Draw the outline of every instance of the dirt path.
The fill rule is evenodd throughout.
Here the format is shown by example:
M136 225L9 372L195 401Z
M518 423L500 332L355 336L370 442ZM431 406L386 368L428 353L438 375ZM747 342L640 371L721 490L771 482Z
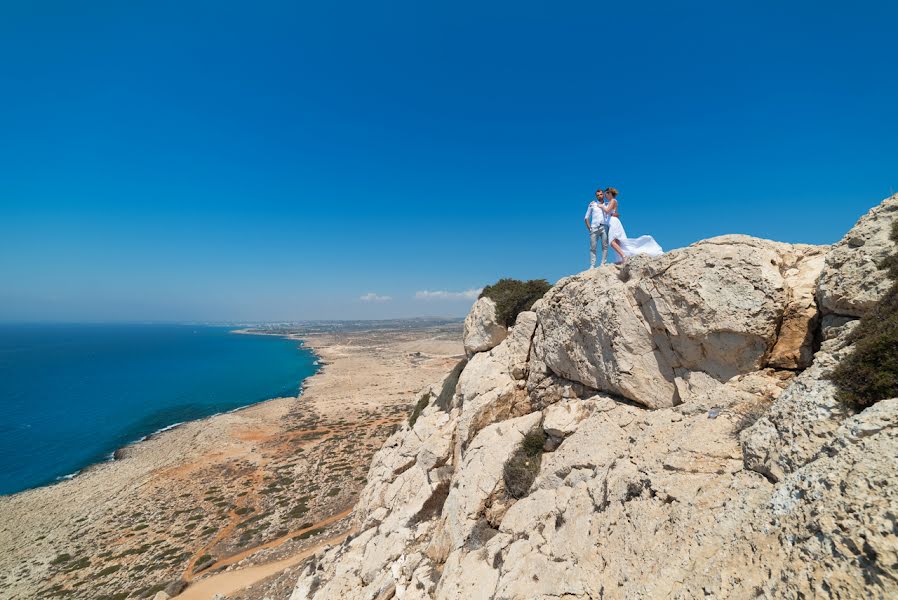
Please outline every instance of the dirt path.
M195 571L198 560L212 550L219 542L223 540L234 531L241 521L241 517L237 511L241 508L245 507L249 501L247 496L237 500L233 509L228 512L228 524L220 531L210 541L195 552L189 561L182 576L185 581L190 582L199 573L195 573ZM263 460L253 474L254 483L255 487L258 487L262 477L264 469L268 462L267 460ZM200 572L205 571L217 565L217 562L204 568Z
M341 542L352 532L350 530L322 540L297 554L281 560L265 564L253 566L242 569L214 574L193 584L176 597L176 600L211 600L215 594L221 594L228 595L250 586L293 566L297 565L312 555L325 545L333 545Z

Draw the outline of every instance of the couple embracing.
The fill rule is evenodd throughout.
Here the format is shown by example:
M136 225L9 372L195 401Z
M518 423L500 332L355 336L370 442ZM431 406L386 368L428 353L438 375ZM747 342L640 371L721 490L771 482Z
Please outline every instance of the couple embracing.
M618 207L618 192L613 186L603 190L598 188L595 193L596 199L589 204L585 217L585 222L590 234L590 268L594 268L596 264L596 252L598 243L601 243L602 253L601 264L605 265L609 245L614 249L618 256L617 263L622 264L626 262L627 257L639 254L645 254L651 256L660 256L664 252L651 236L643 236L632 239L628 239L619 218Z

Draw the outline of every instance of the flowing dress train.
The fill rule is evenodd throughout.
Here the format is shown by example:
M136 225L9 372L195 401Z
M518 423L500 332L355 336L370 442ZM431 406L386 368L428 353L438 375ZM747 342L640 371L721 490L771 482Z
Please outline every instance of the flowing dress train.
M632 239L628 239L619 217L612 216L610 220L609 231L609 243L615 240L617 240L624 253L625 257L633 256L639 254L643 254L654 257L663 255L663 250L659 244L654 240L652 236L646 235Z

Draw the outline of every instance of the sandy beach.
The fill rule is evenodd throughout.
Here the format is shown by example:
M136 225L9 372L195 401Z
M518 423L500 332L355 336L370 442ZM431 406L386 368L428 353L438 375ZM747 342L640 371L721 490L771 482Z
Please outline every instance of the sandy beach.
M217 592L235 598L277 597L294 584L292 569L318 546L346 535L350 511L363 484L371 456L398 424L407 419L416 391L448 372L462 356L461 323L429 327L303 334L300 338L321 357L322 371L307 380L301 397L273 399L233 412L183 424L119 451L120 460L95 465L71 480L0 498L0 597L13 599L50 598L120 599L150 597L160 590L187 587L182 598L210 598Z

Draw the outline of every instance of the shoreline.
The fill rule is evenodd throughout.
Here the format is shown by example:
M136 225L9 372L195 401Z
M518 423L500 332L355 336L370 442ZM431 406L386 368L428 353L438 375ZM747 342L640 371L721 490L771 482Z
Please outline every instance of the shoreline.
M224 564L230 571L282 560L318 544L319 538L331 536L345 521L328 525L325 531L307 530L303 526L323 522L353 506L366 477L370 458L397 425L405 421L417 390L448 372L462 353L459 327L393 332L314 333L310 335L276 335L300 341L319 361L316 371L304 379L297 396L271 398L199 419L171 425L119 449L119 458L92 464L74 477L0 497L0 572L11 574L0 582L0 597L47 597L91 598L154 585L171 585L180 580L206 581ZM234 564L229 557L242 557Z
M43 489L73 480L103 465L110 464L125 458L129 450L136 450L138 445L156 438L168 432L190 423L200 422L224 415L233 414L246 409L266 403L286 399L300 399L304 392L307 381L321 374L323 365L319 353L301 337L292 335L262 333L250 331L249 328L229 331L229 333L245 335L259 335L280 337L301 342L301 347L310 352L314 358L313 364L315 372L299 380L297 396L278 396L266 398L228 410L214 413L206 416L179 422L167 425L127 443L106 454L104 459L92 462L74 472L58 476L52 481L7 494L0 494L0 500L35 490Z

